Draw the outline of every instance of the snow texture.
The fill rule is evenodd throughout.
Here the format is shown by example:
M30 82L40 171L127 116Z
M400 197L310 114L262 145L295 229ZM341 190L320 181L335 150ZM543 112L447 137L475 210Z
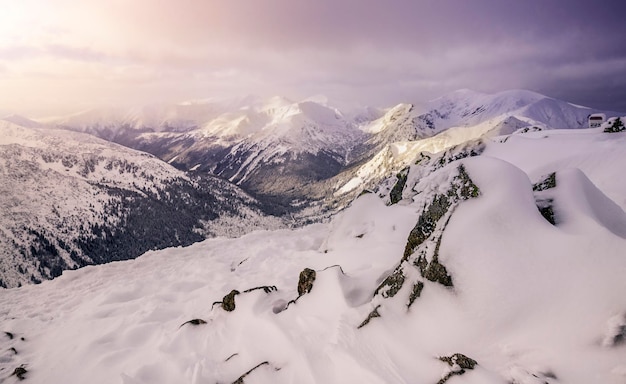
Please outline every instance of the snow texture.
M186 247L149 252L137 259L69 271L53 281L0 292L0 379L9 384L20 381L12 372L22 366L26 380L33 383L267 383L437 383L445 379L452 383L623 383L626 378L626 350L622 343L626 305L625 183L620 165L626 164L626 133L607 133L597 130L553 130L516 134L425 157L413 157L400 203L389 206L376 193L364 194L327 224L316 224L295 230L257 231L236 239L216 238ZM376 290L404 262L408 237L436 195L450 196L450 183L458 178L460 164L477 190L470 199L459 199L432 233L439 236L438 259L453 279L452 287L422 278L418 265L403 265L405 286L381 299ZM550 224L539 212L533 185L554 171L556 185L541 191L552 199L557 225ZM311 291L298 298L298 276L306 267L317 271ZM234 289L235 311L225 312L218 303ZM407 307L415 279L424 282L418 297ZM358 328L371 313L369 323Z

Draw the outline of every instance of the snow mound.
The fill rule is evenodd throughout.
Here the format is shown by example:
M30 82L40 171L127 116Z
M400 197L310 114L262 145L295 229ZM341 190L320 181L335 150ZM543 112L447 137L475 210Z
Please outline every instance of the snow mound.
M564 227L571 227L584 225L585 221L589 220L593 221L599 225L617 236L626 239L626 213L612 200L596 187L580 169L566 169L557 174L557 195L555 207Z

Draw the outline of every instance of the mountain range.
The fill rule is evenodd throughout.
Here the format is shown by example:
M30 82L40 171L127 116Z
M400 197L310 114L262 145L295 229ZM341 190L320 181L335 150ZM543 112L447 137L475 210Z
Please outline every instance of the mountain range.
M589 114L601 112L519 89L489 95L462 89L422 105L402 104L386 109L364 107L341 110L316 97L298 102L279 97L268 99L249 97L222 101L206 100L129 109L104 109L37 121L11 114L0 121L0 150L3 218L1 224L0 286L10 287L60 276L63 270L137 257L148 250L187 245L215 235L237 236L252 230L301 225L327 219L350 204L358 194L375 191L390 202L400 199L402 190L391 193L397 180L403 179L414 161L431 159L434 154L455 147L444 154L448 161L482 151L481 140L528 131L559 128L584 129ZM610 117L618 114L604 111Z
M356 174L337 191L346 195L358 190L360 195L327 221L297 228L255 231L236 238L216 237L186 246L147 252L138 258L64 272L54 280L0 292L0 380L7 384L20 382L157 384L164 383L414 383L549 384L624 383L626 376L626 254L626 178L622 177L626 156L626 133L604 129L618 124L614 118L602 128L549 130L537 124L505 135L480 137L440 151L419 151L420 144L435 149L444 139L459 140L463 127L446 129L432 138L389 144L389 156L396 156L397 164L379 162L389 168L404 166L374 182L375 157L362 163ZM66 172L63 160L46 162L37 151L35 167L73 174L80 180L107 178L122 185L131 181L132 172L106 174L108 159L121 151L155 175L153 183L135 181L141 189L156 188L171 176L190 177L151 156L109 144L92 137L93 146L83 145L89 153L100 147L102 159L93 170L82 159ZM13 134L26 143L11 148L30 154L23 147L49 148L50 139ZM65 142L88 137L58 131L49 133ZM78 157L82 147L70 147ZM29 177L29 169L15 177ZM41 204L26 206L32 212Z
M515 90L492 94L484 94L466 90L460 90L422 105L402 104L388 109L358 108L342 111L323 101L308 100L296 102L278 96L270 99L246 98L221 102L201 101L157 108L147 108L124 111L93 111L48 121L56 127L90 133L125 146L153 154L180 169L218 176L238 185L257 198L275 200L287 210L304 200L327 195L327 181L377 156L390 144L439 137L430 151L438 151L471 139L510 133L531 126L546 128L586 128L588 114L599 112L614 116L619 114L586 108L524 90Z

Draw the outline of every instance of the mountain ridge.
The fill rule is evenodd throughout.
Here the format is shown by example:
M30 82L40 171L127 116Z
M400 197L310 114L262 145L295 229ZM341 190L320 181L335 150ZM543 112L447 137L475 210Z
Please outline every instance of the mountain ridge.
M289 210L290 201L306 198L299 186L323 182L356 165L375 157L387 144L428 139L452 129L450 136L460 135L469 140L485 135L507 134L526 127L555 128L581 128L586 126L586 116L599 110L577 106L530 91L512 90L491 94L481 93L469 90L460 90L420 105L402 104L383 110L372 108L359 108L343 111L330 106L328 100L320 97L294 101L279 97L264 99L251 97L221 104L215 101L193 105L213 111L214 115L206 114L204 119L168 129L166 124L152 126L139 124L118 126L116 130L85 122L72 124L68 121L57 121L56 125L68 129L88 131L127 146L151 153L180 169L217 175L227 179L259 198L277 199ZM450 140L449 146L459 144L459 140ZM267 172L271 168L271 180Z
M63 268L72 268L96 262L84 254L87 247L102 255L110 245L103 239L130 235L114 228L138 219L141 210L157 207L176 216L170 209L183 209L186 222L177 224L165 242L150 246L162 247L199 241L208 234L242 234L254 226L300 225L329 218L349 205L354 198L365 191L389 192L396 187L396 176L400 180L415 160L423 161L443 152L450 159L459 158L466 151L480 152L485 143L502 135L517 136L523 132L552 129L551 124L572 124L571 129L583 126L588 113L595 111L527 91L514 90L491 95L462 90L432 101L426 106L400 104L385 111L374 109L356 109L353 115L328 106L328 101L318 98L297 102L278 97L267 100L251 97L237 99L226 106L215 101L180 104L200 108L192 113L218 113L206 126L183 118L183 125L160 131L144 126L118 126L113 130L99 125L78 127L86 131L99 129L104 141L96 136L43 125L20 116L10 116L0 121L5 169L6 196L13 198L14 203L4 203L8 213L22 205L33 212L40 211L48 223L5 228L5 233L22 232L19 242L13 235L5 238L27 263L21 269L30 271L32 281L57 276ZM70 184L86 203L78 204L86 222L75 215L48 179L68 190ZM17 184L21 190L45 191L55 198L46 201L34 194L31 200L40 202L40 209L15 196ZM138 256L148 245L136 250L119 249L109 258L98 256L100 261ZM42 261L32 262L40 252L58 261L58 265L42 266ZM70 230L58 217L75 217ZM251 224L247 226L236 221L242 215L248 217ZM122 146L106 139L112 132ZM154 214L153 223L164 219L163 214ZM13 272L21 262L7 262ZM155 173L174 175L163 181ZM188 231L183 241L176 230ZM34 252L28 248L29 241L36 245ZM235 108L223 114L219 108ZM190 208L208 198L204 205ZM58 238L59 228L67 233ZM167 111L156 112L160 116L167 116ZM154 164L145 170L143 163ZM35 178L45 180L38 186ZM182 206L172 196L185 202ZM153 155L139 154L136 149Z
M351 382L386 383L409 382L440 383L622 383L625 377L624 352L626 318L624 236L626 180L621 175L626 156L626 133L607 133L600 129L530 131L470 142L433 154L417 152L401 175L390 175L370 193L365 193L329 221L291 230L257 231L236 239L214 238L187 247L150 251L137 259L71 271L40 285L7 290L0 297L0 336L8 347L0 352L0 380L19 382L10 372L18 372L32 382L107 383L114 381L155 384L176 382L341 383Z
M267 217L263 205L230 183L214 178L195 179L149 154L140 152L88 135L62 130L25 127L0 119L0 170L1 189L0 206L4 216L0 220L0 286L9 287L59 276L63 270L136 257L148 250L190 244L215 235L239 235L258 227L277 227L282 225L280 219Z

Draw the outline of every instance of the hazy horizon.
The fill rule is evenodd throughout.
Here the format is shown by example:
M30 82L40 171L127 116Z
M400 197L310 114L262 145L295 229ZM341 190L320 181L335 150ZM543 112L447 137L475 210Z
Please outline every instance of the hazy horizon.
M206 0L157 3L147 0L124 1L26 0L5 4L0 19L0 113L16 113L31 117L61 115L97 107L123 107L209 98L220 98L257 94L263 96L280 95L296 100L320 94L341 102L386 107L402 102L421 103L461 88L490 93L511 89L527 89L580 105L621 112L626 111L626 49L620 29L625 22L626 4L611 0L599 6L590 1L538 1L514 2L498 0L460 1L399 1L388 3L371 0L296 2L285 0L268 0L260 2Z

